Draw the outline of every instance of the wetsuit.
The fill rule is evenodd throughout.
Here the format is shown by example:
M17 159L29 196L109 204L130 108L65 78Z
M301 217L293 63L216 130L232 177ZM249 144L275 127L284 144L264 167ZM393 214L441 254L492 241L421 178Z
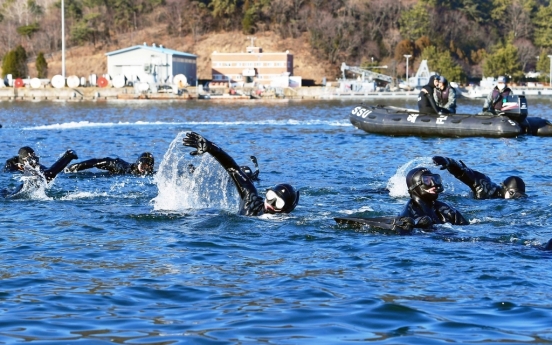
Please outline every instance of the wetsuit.
M503 101L503 99L514 95L512 90L506 86L502 92L495 86L491 92L488 95L484 102L483 111L486 112L486 111L494 113L501 110Z
M510 177L505 180L502 186L495 183L486 175L478 171L469 168L462 161L458 162L451 158L436 156L432 158L436 165L440 165L442 169L446 169L455 177L468 186L471 190L475 199L486 199L505 198L505 194L509 188L505 188L505 185L517 189L523 189L518 191L520 194L515 197L521 197L525 196L525 185L521 179L517 177Z
M148 152L143 152L138 158L135 163L129 163L119 158L109 158L109 157L98 159L92 159L73 164L67 168L67 172L75 172L87 169L96 168L108 171L113 174L121 174L144 175L153 174L154 170L154 158L152 154Z
M201 154L206 152L212 155L228 173L232 179L238 191L241 200L238 213L241 215L252 216L259 216L265 213L264 198L259 196L256 188L251 180L234 160L232 157L215 144L201 137L199 137L205 141L200 143L201 148L194 145L187 144L187 138L184 139L184 144L188 146L193 146L198 148L197 154Z
M423 87L418 96L418 109L420 113L433 114L440 114L440 110L437 106L434 99L434 93L435 87L434 83L435 79L435 76L431 76L428 84Z
M73 164L66 168L68 172L75 172L79 171L93 168L97 168L102 170L106 170L113 174L127 174L142 175L139 171L136 163L129 163L119 158L112 158L106 157L99 159L92 159Z
M216 145L195 132L188 132L183 140L183 145L195 148L195 151L189 152L192 156L210 153L221 165L228 173L234 182L240 197L239 215L258 216L267 213L274 214L292 212L298 204L300 196L298 191L292 186L286 183L276 185L267 189L266 198L260 197L252 181L249 177L226 152Z
M421 182L423 176L439 176L432 174L427 168L415 168L408 173L406 178L411 198L405 206L399 217L411 217L414 221L414 227L421 228L431 228L433 224L439 224L450 223L456 225L466 225L470 223L463 217L461 213L449 205L443 202L437 200L439 193L443 191L441 182L432 182L429 186L425 185ZM429 189L434 189L433 193L428 192Z
M436 102L437 107L444 113L448 113L455 114L456 112L456 92L455 88L451 87L447 82L444 90L440 90L439 88L435 88L434 98Z

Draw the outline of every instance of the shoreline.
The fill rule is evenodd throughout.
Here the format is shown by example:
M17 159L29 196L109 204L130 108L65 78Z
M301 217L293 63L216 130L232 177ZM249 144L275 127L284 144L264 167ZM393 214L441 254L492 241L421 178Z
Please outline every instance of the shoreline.
M238 101L289 100L341 100L352 99L356 100L363 99L395 99L414 98L418 96L419 91L389 91L356 93L352 92L343 92L334 87L316 87L282 88L267 91L254 96L250 89L238 89L232 96L228 88L209 94L209 98L198 98L196 87L185 88L186 92L180 95L169 92L147 93L137 93L133 87L115 88L83 87L71 88L67 87L58 89L49 87L37 88L23 87L19 88L7 87L0 89L0 102L26 101L35 102L47 101L60 102L76 102L91 101L95 102L140 100L149 101L187 101L194 100L206 102L212 101L233 102Z
M274 88L257 95L250 89L233 89L231 94L229 88L212 89L210 94L204 91L202 97L198 98L196 87L188 87L183 94L179 95L169 92L146 93L142 92L138 93L133 87L116 88L110 87L102 88L98 87L56 88L47 87L37 88L24 87L18 88L10 87L0 88L0 102L26 101L33 102L51 101L56 102L77 102L134 101L198 101L207 102L212 101L225 102L248 101L256 102L265 101L314 100L367 100L390 99L412 99L418 97L419 91L393 91L359 92L345 92L335 87L313 86L315 87L283 88ZM552 94L538 90L520 90L516 94L539 98L550 98ZM476 97L470 97L462 94L460 98L473 99L483 99Z

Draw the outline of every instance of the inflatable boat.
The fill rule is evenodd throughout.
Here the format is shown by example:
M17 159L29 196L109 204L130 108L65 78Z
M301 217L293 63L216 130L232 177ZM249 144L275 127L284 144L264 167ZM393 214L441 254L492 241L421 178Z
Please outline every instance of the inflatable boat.
M548 120L536 117L528 117L527 103L524 96L512 96L504 101L502 111L497 115L488 113L478 114L428 114L420 113L416 110L382 105L370 106L364 105L355 107L350 113L350 121L356 127L370 133L398 136L424 136L447 137L515 137L525 134L540 136L552 136L552 123Z

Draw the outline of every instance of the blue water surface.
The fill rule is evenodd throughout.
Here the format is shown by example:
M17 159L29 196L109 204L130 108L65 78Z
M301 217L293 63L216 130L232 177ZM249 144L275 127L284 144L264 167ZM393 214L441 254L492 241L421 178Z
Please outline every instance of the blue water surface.
M409 344L552 344L552 254L541 249L552 236L552 199L551 138L526 136L512 139L390 137L365 133L349 124L348 115L357 101L304 101L219 103L212 101L167 102L139 101L98 103L0 102L0 142L4 160L16 155L20 146L33 146L44 165L51 165L67 148L77 151L80 160L114 156L133 162L145 150L155 154L156 177L111 176L96 169L74 174L62 173L45 189L0 202L0 344L30 343L49 344L330 344L342 343ZM472 224L465 226L441 225L435 231L402 236L335 225L333 217L397 215L408 199L403 177L411 167L425 165L437 171L430 161L435 154L463 160L467 165L488 174L497 184L509 175L521 175L527 184L528 200L472 200L468 188L441 170L446 190L440 198L458 208ZM186 131L196 131L225 149L239 164L252 166L249 156L256 155L261 169L258 191L283 181L300 188L300 205L290 215L250 218L236 215L238 198L227 176L209 156L192 157L180 141ZM552 119L552 99L529 99L530 115ZM20 174L1 173L1 188L14 188L20 181ZM459 100L461 112L480 111L482 100ZM415 107L415 99L403 101L381 100L366 103ZM189 175L186 164L197 166L197 174Z

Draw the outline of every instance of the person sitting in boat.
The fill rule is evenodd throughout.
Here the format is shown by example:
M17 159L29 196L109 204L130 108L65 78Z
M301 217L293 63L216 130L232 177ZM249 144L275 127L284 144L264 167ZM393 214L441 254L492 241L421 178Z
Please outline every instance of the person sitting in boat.
M485 112L490 112L495 114L501 110L503 102L503 99L514 95L513 91L507 86L507 78L504 76L499 76L497 79L497 85L493 89L488 95L484 103L482 111Z
M406 177L407 187L411 198L405 206L399 217L411 217L414 221L414 227L419 228L430 228L435 224L439 224L450 223L456 225L467 225L469 223L458 210L443 202L437 200L440 193L444 191L440 175L431 173L428 168L420 167L410 170Z
M438 84L438 79L437 81L438 76L434 75L430 77L428 84L423 86L418 96L418 109L420 113L433 114L442 114L441 110L436 105L434 97L435 89Z
M67 150L61 158L49 168L41 164L39 157L32 148L28 146L19 148L18 155L11 158L6 161L4 169L4 172L25 172L25 166L28 165L34 169L38 169L44 176L49 181L53 180L61 170L63 170L71 160L79 158L73 150Z
M472 190L474 198L479 199L493 199L497 198L512 199L526 197L525 190L525 183L519 176L511 176L507 178L499 185L493 183L487 175L467 167L462 161L458 162L451 158L439 156L434 156L433 161L435 165L440 166L441 170L447 169L450 173L466 185Z
M39 157L35 155L34 150L28 146L20 148L19 154L6 162L5 171L18 171L22 172L26 175L34 176L35 178L26 180L13 190L4 189L0 191L0 196L7 198L14 196L24 189L25 186L37 186L41 183L37 181L44 180L48 183L54 180L58 173L62 171L73 159L78 159L76 152L72 150L67 150L51 167L47 168L43 165L39 164ZM18 158L18 162L14 162L14 158ZM6 170L15 168L15 170Z
M440 111L445 114L456 114L456 91L454 87L452 87L444 76L440 76L438 79L438 85L435 89L434 97L437 106Z
M228 154L215 144L194 132L188 132L183 140L183 145L195 148L195 151L189 152L193 156L208 153L215 158L228 173L232 179L238 191L241 200L239 210L239 215L254 216L259 216L265 213L275 214L278 213L288 213L294 210L298 203L299 199L299 192L295 188L288 184L279 184L267 190L265 198L259 196L256 188L251 180Z
M76 172L88 169L95 168L108 171L112 174L117 174L119 175L128 174L144 176L153 174L154 170L154 156L148 152L143 152L134 163L130 163L118 158L112 158L108 157L96 159L91 159L73 164L66 168L66 172Z

